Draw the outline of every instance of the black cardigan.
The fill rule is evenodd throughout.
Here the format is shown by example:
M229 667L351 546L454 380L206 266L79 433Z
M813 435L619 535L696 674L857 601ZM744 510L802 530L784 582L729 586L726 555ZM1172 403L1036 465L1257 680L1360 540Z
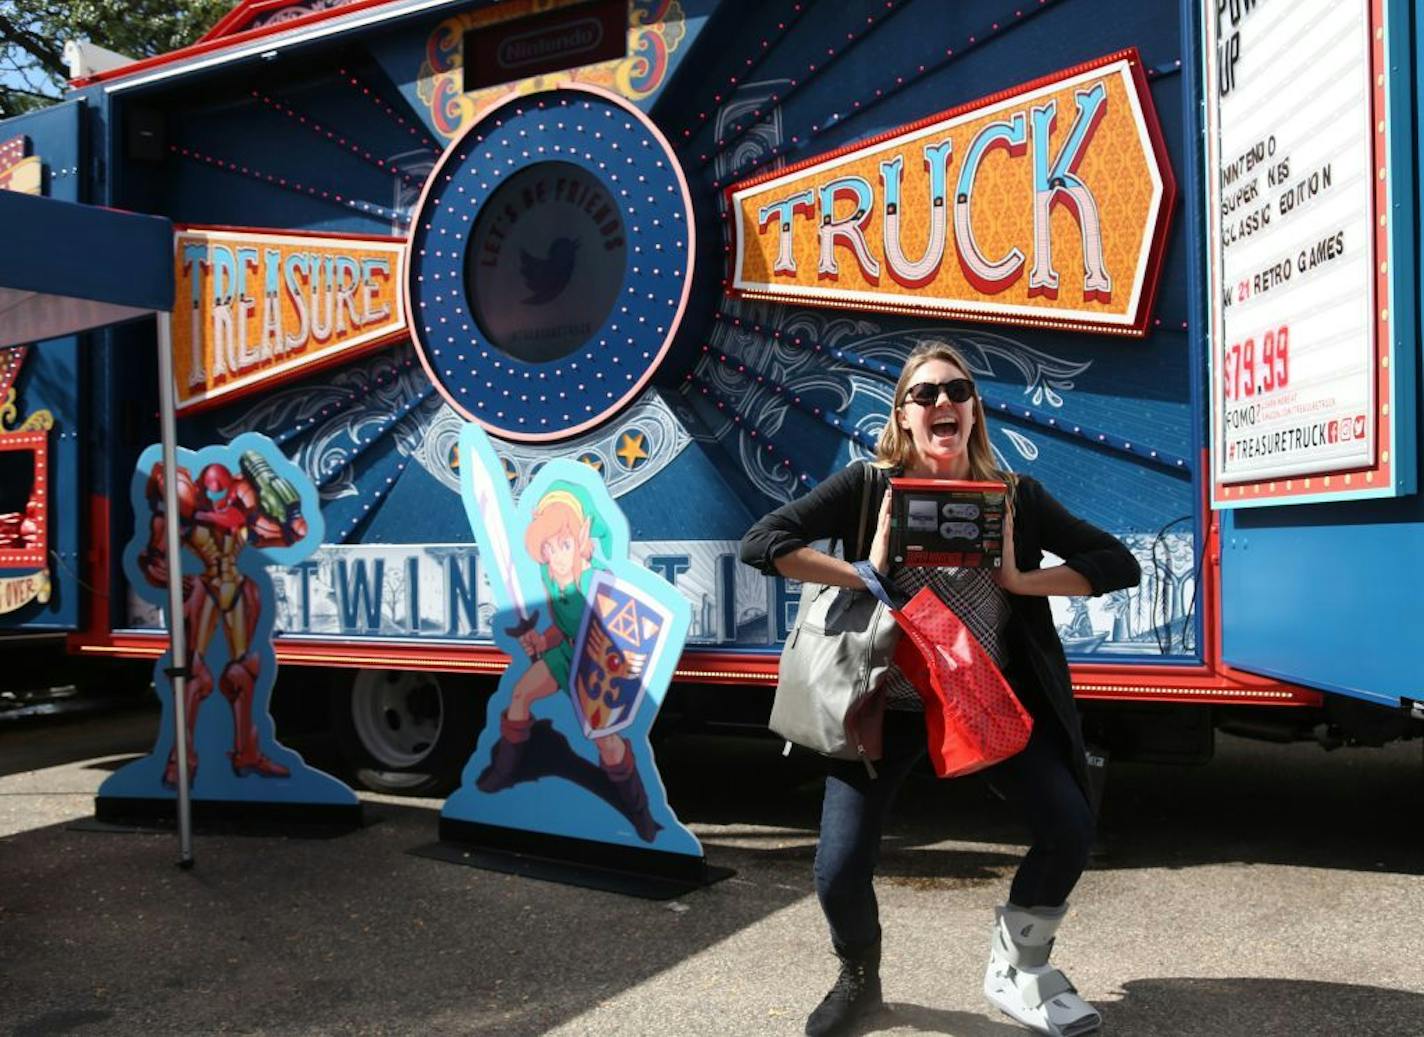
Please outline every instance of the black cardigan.
M865 559L888 480L882 470L875 473L864 543L857 543L862 497L869 466L856 462L758 521L741 541L740 560L770 575L777 575L773 560L791 551L827 537L855 548L844 551L847 559ZM1089 582L1093 596L1138 584L1141 570L1135 558L1116 538L1068 512L1033 478L1019 475L1014 504L1014 548L1020 571L1040 569L1044 550L1051 551ZM1061 727L1070 748L1069 761L1082 787L1087 790L1086 753L1066 659L1045 597L1008 594L1011 612L1007 633L1008 665L1004 675L1037 722L1052 717Z

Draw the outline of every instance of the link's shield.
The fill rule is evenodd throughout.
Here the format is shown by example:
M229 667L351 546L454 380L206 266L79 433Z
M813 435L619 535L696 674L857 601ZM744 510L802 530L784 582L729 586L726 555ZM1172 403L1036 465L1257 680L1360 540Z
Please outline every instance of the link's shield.
M574 662L569 690L586 737L598 738L621 730L633 722L645 693L645 674L651 671L668 632L671 618L665 609L636 587L605 571L597 571L591 579L587 606L573 650Z

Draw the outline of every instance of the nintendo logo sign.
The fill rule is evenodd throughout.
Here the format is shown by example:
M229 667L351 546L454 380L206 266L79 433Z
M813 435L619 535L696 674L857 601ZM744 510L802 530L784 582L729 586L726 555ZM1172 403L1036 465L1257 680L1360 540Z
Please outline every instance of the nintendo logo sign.
M627 0L600 0L596 2L472 29L463 37L464 88L467 92L518 79L627 57Z
M595 51L604 38L603 26L594 19L586 18L553 32L543 31L522 34L504 41L499 48L498 63L504 69L516 71L526 66L556 59L572 59L584 53Z

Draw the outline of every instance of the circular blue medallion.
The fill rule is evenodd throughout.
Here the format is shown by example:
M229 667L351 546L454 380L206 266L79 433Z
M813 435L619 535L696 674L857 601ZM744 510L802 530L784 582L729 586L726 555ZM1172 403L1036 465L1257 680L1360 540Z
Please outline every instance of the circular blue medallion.
M664 138L641 112L620 97L584 88L565 88L515 98L487 113L450 147L428 180L412 226L406 289L414 342L433 384L456 411L505 439L541 441L570 437L608 418L634 397L656 370L681 320L690 281L694 247L690 200L680 168Z

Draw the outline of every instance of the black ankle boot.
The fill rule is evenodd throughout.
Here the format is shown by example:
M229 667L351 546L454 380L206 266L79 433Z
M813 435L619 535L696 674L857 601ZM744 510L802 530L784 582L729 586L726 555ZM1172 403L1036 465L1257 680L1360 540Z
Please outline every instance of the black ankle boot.
M475 784L482 793L493 793L508 788L521 780L518 774L529 741L512 742L502 737L495 744L491 752L490 761L477 778Z
M836 952L840 962L840 973L834 985L807 1020L805 1030L808 1037L836 1037L850 1033L855 1026L873 1014L883 1006L881 985L879 973L880 947L878 943L853 955Z

